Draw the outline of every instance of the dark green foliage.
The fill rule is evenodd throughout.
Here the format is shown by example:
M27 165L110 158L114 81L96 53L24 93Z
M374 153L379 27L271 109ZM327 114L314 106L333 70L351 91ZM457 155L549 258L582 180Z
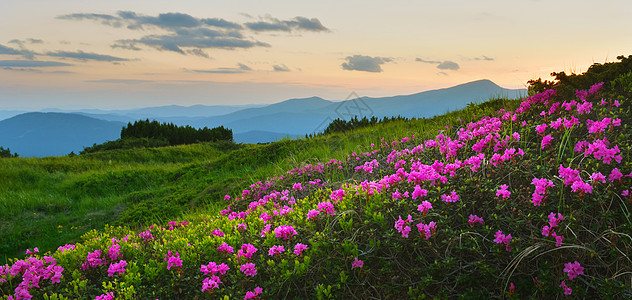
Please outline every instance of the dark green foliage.
M103 151L118 149L151 148L191 144L203 142L227 142L232 144L233 140L233 135L232 130L221 126L210 129L207 126L201 129L197 129L190 126L177 126L172 123L160 123L157 121L150 121L147 119L130 123L121 130L120 139L89 147L84 148L81 154L93 153Z
M379 123L385 123L395 121L405 121L410 119L403 117L399 116L395 117L385 117L380 120L380 119L374 116L369 119L366 116L359 120L357 116L355 116L348 121L337 118L330 123L324 131L323 134L330 134L335 132L342 133L347 131L370 126L373 126Z
M0 158L5 158L18 157L18 155L17 153L11 154L11 152L9 148L5 149L4 148L0 146Z
M556 78L552 81L544 80L540 79L528 81L530 91L537 93L553 88L557 90L557 96L563 99L571 99L575 97L575 90L588 90L592 84L602 82L609 83L614 81L616 82L604 85L604 92L609 93L615 93L621 96L629 98L632 94L629 81L625 82L615 81L619 77L632 72L632 54L627 57L622 55L617 57L620 62L611 62L602 64L596 63L590 66L587 71L581 74L576 74L572 73L568 75L564 72L554 72L550 75Z
M150 121L147 119L130 123L121 130L121 139L132 138L164 139L168 141L169 145L175 145L190 144L199 142L216 141L232 141L233 137L232 130L225 128L222 126L210 129L207 127L200 129L196 129L190 126L177 126L172 123L167 124L156 121Z

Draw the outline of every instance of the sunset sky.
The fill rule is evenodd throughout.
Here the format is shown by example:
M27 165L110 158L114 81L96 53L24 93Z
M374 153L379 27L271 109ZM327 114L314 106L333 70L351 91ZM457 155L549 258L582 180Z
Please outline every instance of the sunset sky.
M552 71L583 72L594 62L616 61L616 55L632 55L632 0L583 1L579 0L545 0L347 1L209 1L116 0L100 1L1 0L0 5L0 109L85 108L127 108L176 104L234 105L270 103L292 98L319 96L330 100L343 99L353 91L362 96L384 96L413 93L451 86L480 79L489 79L506 88L523 88L529 79L548 76Z

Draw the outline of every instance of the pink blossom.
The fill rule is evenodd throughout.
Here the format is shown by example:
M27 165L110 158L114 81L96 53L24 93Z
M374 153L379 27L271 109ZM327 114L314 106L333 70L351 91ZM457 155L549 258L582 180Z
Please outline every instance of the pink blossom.
M302 183L297 183L293 184L293 189L296 190L302 190L303 188L301 184Z
M253 277L257 275L257 271L256 266L254 263L247 263L240 266L240 271L244 273L246 276L250 276Z
M211 275L219 274L217 273L224 275L229 269L230 271L230 267L224 263L220 264L218 264L214 262L210 262L206 265L201 265L200 271L204 273L204 275L213 274Z
M173 267L182 267L182 260L178 252L175 252L175 255L170 252L172 251L168 251L168 254L166 254L164 260L167 261L167 269L169 270Z
M564 295L571 295L572 293L572 289L566 285L565 281L562 281L561 285L560 283L560 287L564 288Z
M412 223L412 216L408 214L408 218L405 220L403 220L400 215L399 218L395 223L394 227L402 234L402 237L408 238L408 235L411 230L411 226L407 226L407 223Z
M476 215L470 215L469 218L468 223L473 226L476 223L484 224L484 222L483 218L479 217Z
M542 123L544 124L537 125L535 128L536 131L540 134L544 134L545 131L548 126L546 123Z
M217 249L220 253L223 252L228 253L232 253L234 252L233 247L230 246L225 242L221 244Z
M247 291L245 296L244 299L245 300L254 299L258 297L263 291L264 290L260 287L258 286L253 290L255 291Z
M579 276L584 274L584 269L580 264L580 263L576 261L573 263L569 262L564 265L565 267L563 271L567 273L568 273L569 280L572 280Z
M357 267L358 268L363 268L363 266L364 262L361 260L359 260L356 256L354 262L352 262L352 270Z
M428 192L426 189L422 189L419 185L416 185L412 194L411 198L414 200L421 197L427 196Z
M91 267L95 267L101 265L105 264L104 263L101 258L101 254L102 254L101 250L95 250L95 251L88 254L86 259L84 263L82 265L82 270L86 270Z
M121 255L120 254L120 246L117 244L113 244L108 250L108 255L111 261L117 260L119 258L123 256Z
M511 251L511 245L510 245L512 237L511 234L506 235L500 230L498 231L497 231L495 235L495 239L493 241L497 243L498 244L505 244L506 250L507 251Z
M600 172L593 172L591 176L590 177L591 181L592 179L594 183L596 183L600 181L603 183L605 183L606 177Z
M497 190L496 195L497 197L502 195L503 199L509 198L511 194L511 192L507 190L508 186L509 185L504 184L502 185L501 185L500 189Z
M300 243L297 243L294 248L294 249L293 253L298 256L300 256L304 250L305 250L309 247L308 246Z
M274 255L283 253L285 251L284 246L280 245L275 245L270 248L268 253L270 257L271 256L275 256Z
M550 146L551 142L554 138L550 135L547 135L543 137L541 143L541 149L543 149L549 146Z
M455 191L452 191L450 195L448 195L442 194L441 196L442 200L449 203L452 202L456 202L460 200L459 194L458 196Z
M202 291L203 292L207 290L212 290L218 288L220 283L223 283L219 277L215 275L211 275L213 276L208 277L203 280Z
M422 201L422 204L418 205L418 211L423 212L421 213L426 214L431 208L432 210L432 204L430 202L426 201Z
M555 232L552 232L551 235L556 241L556 245L554 246L559 247L562 245L562 244L564 236L557 235Z
M614 180L618 180L620 181L623 176L623 175L619 170L618 168L613 168L610 175L609 176L609 180L612 182L616 181Z
M251 259L254 253L258 251L259 250L252 245L253 244L248 243L247 244L243 244L241 248L238 252L238 257L242 256L246 258Z
M111 263L108 269L108 275L109 277L113 277L115 273L123 274L126 270L125 267L127 266L127 262L124 260L121 261L117 263Z
M426 240L429 239L436 230L436 223L434 222L430 222L429 224L425 224L421 223L417 224L418 232L419 232L424 235Z
M597 83L591 86L588 91L588 95L592 95L599 91L604 84L604 82L599 82L601 83Z
M322 202L318 203L318 209L328 215L334 215L336 212L334 206L330 201L325 201L327 202Z
M313 209L308 211L307 218L308 220L312 219L317 218L317 217L321 212L322 211Z
M288 240L297 234L296 230L292 226L288 225L282 225L277 227L274 231L277 238L280 238Z
M94 300L115 300L113 292L109 292L104 294L96 296Z

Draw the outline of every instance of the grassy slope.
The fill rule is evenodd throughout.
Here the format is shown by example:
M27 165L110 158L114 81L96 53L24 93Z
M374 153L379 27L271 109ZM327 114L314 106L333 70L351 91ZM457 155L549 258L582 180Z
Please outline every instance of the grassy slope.
M632 262L628 254L632 245L631 198L622 193L632 185L631 178L596 180L588 178L597 171L611 177L616 166L625 174L632 172L630 100L624 98L622 107L601 106L595 97L590 115L560 109L549 118L539 116L554 102L535 102L513 122L508 120L478 123L499 125L484 128L486 132L495 131L500 139L518 133L496 151L493 146L498 140L483 149L486 159L477 171L457 166L453 177L445 167L455 159L424 142L427 138L442 143L438 131L456 141L458 128L469 122L503 108L514 111L518 103L514 101L496 101L445 116L427 123L403 122L364 129L343 135L237 149L202 166L193 164L183 167L182 175L192 179L207 172L250 169L263 158L273 158L273 163L261 169L263 177L251 177L250 182L284 173L285 167L306 160L329 162L329 158L344 159L341 163L327 164L321 169L306 165L281 179L273 179L247 188L249 193L230 193L243 199L232 201L228 217L210 213L191 212L180 222L150 228L142 235L125 227L109 227L86 234L74 250L54 252L54 256L65 271L60 284L41 283L42 287L31 292L91 298L109 292L119 299L158 298L214 299L226 294L239 299L261 286L264 298L405 298L443 297L447 298L562 297L561 282L571 287L575 298L631 298L630 285ZM394 181L387 187L376 182L399 172L387 156L400 152L405 171L413 172L412 161L434 166L435 174L419 164L426 174L445 175L446 182L418 182L429 193L421 199L393 199L396 191L413 193L416 184L408 180ZM576 143L583 140L591 142L604 137L620 148L621 161L605 163L600 158L573 151ZM542 136L535 131L536 125L571 116L578 118L579 124L569 129L545 129L553 138L552 144L541 146ZM200 266L210 262L225 263L231 268L226 274L217 274L222 282L214 289L202 293L203 281L212 277L201 272ZM592 190L582 193L566 185L558 169L560 165L575 169ZM555 245L555 239L541 234L551 212L563 214L564 218L554 231L564 237L562 245ZM533 178L546 178L556 185L547 189L542 205L532 205ZM588 132L589 121L606 118L621 118L621 126L608 125L602 133ZM96 250L103 251L104 265L84 269L80 267L87 255ZM455 155L462 162L478 153L470 148L484 136L473 136ZM512 155L505 161L493 165L491 155L511 148L523 148L525 155ZM405 218L412 214L410 238L393 228L399 216ZM585 269L577 278L569 278L563 268L572 261L579 261ZM333 202L334 214L326 216L324 203L331 200L333 190L344 190L346 194ZM123 274L108 276L108 267L122 259L128 263ZM284 225L292 225L298 233L286 240L275 233ZM250 259L235 254L249 243L259 249ZM427 238L417 232L417 224L437 223ZM507 184L512 194L506 201L495 194L502 184ZM507 245L495 243L499 230L514 237ZM370 173L355 169L374 159L379 163ZM431 201L433 208L425 214L417 210L421 200ZM470 213L485 218L484 224L467 224ZM453 190L461 200L450 204L441 200ZM308 249L298 256L291 253L297 243L308 244ZM249 263L256 264L257 274L251 277L242 270ZM261 235L267 224L262 221L263 213L271 215L269 234ZM223 243L234 247L234 254L221 253L217 247ZM115 244L120 246L121 258L108 258ZM267 252L274 246L285 246L285 251L274 256ZM8 292L22 280L18 277L9 277ZM166 259L174 254L183 265L172 265ZM307 219L308 211L321 210L319 217ZM424 151L407 153L420 144L427 145ZM327 183L321 187L307 183L317 179ZM357 257L365 262L359 269L352 264ZM400 138L413 134L416 138L407 141ZM288 199L273 191L287 191ZM346 157L349 152L357 152L358 156ZM302 183L303 189L297 189L294 183ZM213 234L217 228L224 233Z
M349 153L360 151L372 143L379 144L382 137L401 137L415 135L429 137L459 117L464 120L470 120L474 114L489 114L492 110L507 106L510 101L496 100L491 102L427 120L399 121L344 133L339 133L303 140L286 140L264 145L235 145L215 143L159 148L107 151L72 157L0 159L0 241L0 264L8 258L21 256L26 248L38 247L44 251L52 250L61 245L78 241L81 235L93 229L100 229L105 224L125 224L133 227L155 223L164 223L186 212L196 211L217 212L225 206L225 202L217 200L259 180L284 174L289 169L305 164L345 158Z

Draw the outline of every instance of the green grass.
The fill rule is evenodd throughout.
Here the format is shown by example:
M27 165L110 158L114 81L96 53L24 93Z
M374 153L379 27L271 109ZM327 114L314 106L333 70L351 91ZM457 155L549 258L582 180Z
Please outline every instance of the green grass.
M517 106L518 102L505 99L496 99L491 101L430 119L391 122L348 132L297 140L284 140L267 144L205 143L173 147L115 150L70 157L24 158L0 159L0 241L0 264L7 258L20 257L27 248L38 247L44 251L53 250L62 245L78 241L81 235L93 229L100 229L106 224L122 224L136 227L153 223L164 223L199 210L213 212L224 207L223 195L236 193L246 186L269 177L283 175L289 170L302 165L344 159L352 152L365 152L370 144L379 144L383 137L394 138L415 135L426 139L447 126L459 125L459 117L464 123L503 107Z

